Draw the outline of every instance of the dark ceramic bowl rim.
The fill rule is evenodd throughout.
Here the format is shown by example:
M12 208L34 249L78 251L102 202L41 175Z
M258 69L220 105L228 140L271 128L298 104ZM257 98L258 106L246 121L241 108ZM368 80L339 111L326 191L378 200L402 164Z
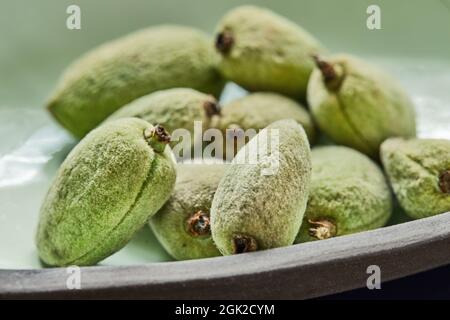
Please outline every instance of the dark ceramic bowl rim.
M444 265L450 263L450 212L436 216L360 233L326 240L239 255L187 261L153 263L131 266L98 266L81 268L81 290L68 290L66 284L68 276L67 269L63 268L19 270L0 270L0 298L141 298L164 299L274 299L281 298L294 299L309 298L332 294L366 286L367 278L371 275L366 272L369 265L380 266L382 282L395 279Z

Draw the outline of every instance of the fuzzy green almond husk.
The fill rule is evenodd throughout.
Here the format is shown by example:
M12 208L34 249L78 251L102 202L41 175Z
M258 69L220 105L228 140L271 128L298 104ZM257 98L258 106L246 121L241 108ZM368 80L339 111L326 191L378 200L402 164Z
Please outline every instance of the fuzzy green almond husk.
M169 25L163 25L144 29L110 42L103 44L85 55L71 65L60 80L47 105L48 109L59 122L63 126L78 138L82 137L104 120L108 116L119 108L137 98L158 90L179 87L187 87L218 96L223 88L224 82L216 68L218 57L211 45L209 37L202 32L188 27Z
M308 198L311 170L310 147L304 129L295 120L281 120L273 123L263 130L239 151L220 182L212 203L211 214L211 229L214 242L223 255L227 255L292 245L300 227ZM278 147L266 153L261 152L276 133L279 137ZM255 151L258 157L256 162L247 160L249 156L255 155Z
M234 129L239 128L245 131L249 129L254 129L257 131L263 129L275 121L286 119L292 119L303 126L308 138L310 145L314 143L316 136L315 128L312 119L304 106L297 102L280 94L265 92L253 93L224 105L218 118L218 122L217 127L225 133L227 129L233 128Z
M373 161L365 155L355 150L341 146L328 146L324 147L317 147L312 150L312 174L309 200L304 218L298 235L296 239L296 243L322 239L374 229L384 226L391 215L393 206L391 193L383 173Z
M42 204L36 240L40 258L46 265L55 266L80 265L93 265L122 248L131 238L164 203L170 196L175 183L176 171L172 153L167 144L167 136L154 134L156 128L143 120L132 118L124 118L103 125L89 133L69 154L61 166Z
M246 5L233 9L224 16L217 27L216 36L216 48L221 57L219 67L223 75L228 79L251 91L271 91L276 92L304 100L308 79L315 66L311 54L324 53L321 44L310 34L299 26L285 18L266 9L254 6Z
M355 57L348 55L338 55L327 59L317 58L318 67L312 74L308 86L308 100L312 114L318 127L334 141L358 150L374 158L378 157L380 144L386 139L392 137L414 137L416 133L415 114L413 104L405 92L396 81L379 69Z
M149 224L155 235L161 244L172 257L178 260L196 259L217 256L221 254L213 242L210 229L210 216L211 204L216 190L226 168L226 164L179 164L177 167L177 181L173 192L170 198L162 208L149 220Z
M392 138L384 142L381 147L381 158L386 171L395 194L401 206L409 216L415 219L423 218L450 211L450 140L438 139L410 139Z
M166 130L172 133L178 129L185 129L189 131L191 137L195 138L194 133L194 121L200 121L204 132L211 126L212 119L219 114L220 110L217 101L214 97L189 88L174 88L155 92L137 99L121 108L105 120L105 122L124 117L136 117L148 121L149 123L162 125ZM172 140L171 146L177 145L178 141ZM191 138L191 145L195 145L195 140Z

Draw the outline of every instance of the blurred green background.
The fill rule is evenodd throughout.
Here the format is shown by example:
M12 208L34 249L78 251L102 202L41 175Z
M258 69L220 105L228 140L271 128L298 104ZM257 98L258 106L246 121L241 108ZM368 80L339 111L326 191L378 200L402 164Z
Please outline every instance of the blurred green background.
M42 106L46 97L65 66L82 53L102 42L109 40L146 26L164 23L172 23L192 25L212 33L217 22L226 11L240 4L251 3L271 8L297 22L319 38L332 51L345 51L364 55L409 57L423 57L441 59L450 59L450 0L339 0L268 0L250 1L228 0L163 0L81 0L76 1L56 0L0 0L0 108L7 106ZM67 30L66 25L66 8L73 3L81 7L82 30ZM371 3L381 6L382 30L368 30L366 26L367 8Z

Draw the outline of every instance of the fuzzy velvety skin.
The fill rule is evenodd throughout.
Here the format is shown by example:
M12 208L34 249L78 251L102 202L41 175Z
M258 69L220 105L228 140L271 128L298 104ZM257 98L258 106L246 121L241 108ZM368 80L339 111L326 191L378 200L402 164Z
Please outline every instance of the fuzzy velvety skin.
M164 203L169 197L175 183L176 171L171 150L167 145L162 153L155 152L144 137L144 130L153 126L141 119L127 118L107 123L92 131L73 149L61 166L48 192L41 208L40 218L37 235L37 245L40 257L45 264L52 266L81 265L93 265L122 248L145 223Z
M352 147L374 158L378 157L380 143L390 137L414 137L416 133L415 116L414 108L411 101L401 87L390 77L374 67L354 57L347 55L338 55L326 61L337 70L342 72L339 87L330 89L325 83L323 75L318 68L312 73L308 87L308 100L312 114L319 128L337 143Z
M247 251L260 250L291 245L294 241L299 229L307 203L311 171L310 147L304 129L293 120L280 120L272 124L262 131L243 148L239 151L221 181L214 197L211 211L212 235L215 243L223 255L227 255ZM258 137L264 137L264 133L268 131L274 134L273 128L279 131L279 166L277 171L270 175L264 175L263 169L268 167L268 156L261 156L256 164L243 163L243 159L251 153L262 150L256 146ZM236 241L240 238L246 240L245 250L236 251Z
M178 260L196 259L217 256L221 254L214 244L211 235L209 221L205 222L208 223L207 232L198 235L189 223L198 211L209 219L212 200L218 185L226 168L226 164L211 164L207 165L193 164L182 164L177 166L177 181L171 197L166 203L149 221L151 228L159 241L169 254L174 258Z
M141 30L119 39L105 44L86 54L68 68L48 103L48 109L60 123L77 137L82 137L117 109L137 98L155 91L165 89L177 87L188 87L218 96L222 89L224 83L216 69L217 56L210 44L210 39L200 31L191 28L178 26L159 26Z
M278 92L296 98L305 98L308 79L314 67L314 62L310 55L320 53L324 50L314 37L297 25L283 17L263 8L246 5L234 9L225 15L217 27L216 38L216 47L221 54L220 69L225 77L251 91L269 91ZM223 39L232 39L230 45Z
M392 197L387 183L382 171L372 160L365 155L355 150L341 146L316 147L312 151L312 174L309 200L303 222L295 243L317 240L317 238L309 235L309 229L316 227L307 220L316 221L328 220L336 227L334 237L378 228L386 224L392 212Z
M194 121L202 121L203 131L210 127L214 114L214 108L218 108L217 102L213 96L205 94L189 88L177 88L158 91L140 98L121 108L105 120L108 121L125 117L135 117L140 118L154 125L159 124L163 126L168 132L172 133L177 129L186 129L191 133L191 137L194 137ZM179 142L174 141L170 144L173 146ZM195 142L193 138L190 144L194 145ZM215 112L219 113L219 108Z
M226 129L239 127L245 131L249 129L261 130L276 121L286 119L292 119L302 125L308 137L310 144L314 144L316 132L311 117L304 107L299 103L287 97L274 93L268 93L261 92L254 93L231 102L223 107L219 118L218 127L226 133Z
M384 142L381 147L381 156L384 167L388 175L391 185L400 204L407 214L411 217L415 219L423 218L450 211L450 181L449 176L444 173L450 174L450 140L428 139L412 139L408 140L397 138L393 138Z

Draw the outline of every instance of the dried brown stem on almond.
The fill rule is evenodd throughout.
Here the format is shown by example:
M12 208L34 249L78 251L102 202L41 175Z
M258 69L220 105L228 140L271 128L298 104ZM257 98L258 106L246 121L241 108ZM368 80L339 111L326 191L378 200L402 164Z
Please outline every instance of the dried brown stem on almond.
M218 103L214 100L208 100L204 102L203 107L207 116L210 118L214 116L215 115L220 115L220 107Z
M234 43L234 38L231 32L227 31L223 31L217 35L215 45L218 51L223 54L228 54L230 51Z
M329 90L338 90L342 82L343 74L342 70L339 66L335 66L319 57L318 55L312 55L317 67L318 67L322 74L325 84Z
M443 193L450 194L450 170L446 170L441 173L439 177L439 185L440 189Z
M209 216L204 213L203 211L199 210L189 217L187 221L188 226L188 230L191 235L195 237L200 236L202 236L210 234L210 220Z
M322 219L318 220L308 220L308 221L312 226L309 230L309 235L318 239L318 240L322 240L330 238L336 236L337 232L337 229L335 224L330 221L326 219Z
M164 151L165 147L171 140L170 134L160 125L159 124L155 126L144 130L144 137L149 144L151 146L152 146L155 151L156 152L161 153Z
M233 238L233 243L234 249L233 253L236 254L255 251L258 249L257 243L255 239L251 237L243 235L235 235Z

